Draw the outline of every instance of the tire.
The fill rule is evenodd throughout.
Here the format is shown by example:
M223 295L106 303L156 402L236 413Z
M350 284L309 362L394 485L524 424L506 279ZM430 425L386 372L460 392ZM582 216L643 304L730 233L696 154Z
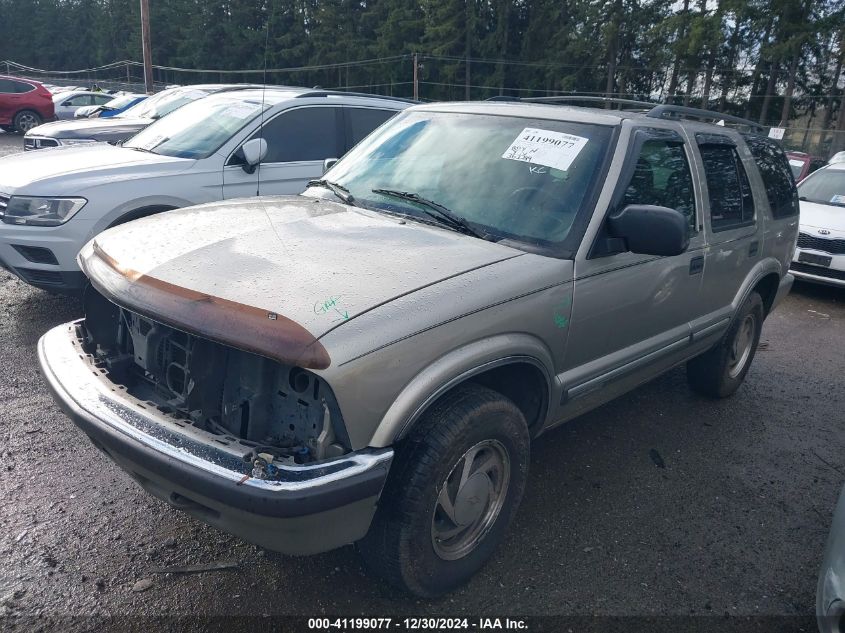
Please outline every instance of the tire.
M372 526L358 547L368 567L390 583L420 597L433 597L444 594L467 582L484 564L503 539L520 503L526 482L530 451L527 424L521 412L509 399L485 387L469 384L456 388L431 407L411 434L399 447ZM470 464L469 476L463 484L464 466L468 460ZM449 514L442 503L452 506ZM449 499L444 502L441 492Z
M13 120L14 129L21 134L25 134L26 132L42 123L42 119L36 112L29 110L22 110L16 114Z
M707 352L687 362L687 373L688 383L694 391L712 398L724 398L733 394L742 383L751 365L758 345L764 317L764 310L762 298L757 292L752 292L745 301L732 325L722 340Z

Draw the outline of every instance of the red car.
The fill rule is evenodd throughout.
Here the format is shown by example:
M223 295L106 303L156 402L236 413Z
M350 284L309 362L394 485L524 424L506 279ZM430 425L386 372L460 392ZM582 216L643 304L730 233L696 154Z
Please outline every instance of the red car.
M786 153L793 176L797 184L807 177L809 174L822 167L826 164L824 159L802 152L794 151L786 151Z
M17 131L23 134L44 122L55 120L54 105L51 94L41 83L32 80L0 75L0 128L7 132Z

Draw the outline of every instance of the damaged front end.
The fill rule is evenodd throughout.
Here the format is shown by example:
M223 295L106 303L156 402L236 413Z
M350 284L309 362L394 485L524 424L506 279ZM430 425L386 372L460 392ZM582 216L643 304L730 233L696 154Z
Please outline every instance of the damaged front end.
M328 384L317 375L303 368L283 363L181 331L116 305L90 287L85 297L85 320L77 326L80 343L102 375L144 406L152 407L178 424L207 433L210 441L242 454L244 460L252 464L251 476L262 479L275 479L280 464L308 464L342 456L350 450L350 444L337 402Z

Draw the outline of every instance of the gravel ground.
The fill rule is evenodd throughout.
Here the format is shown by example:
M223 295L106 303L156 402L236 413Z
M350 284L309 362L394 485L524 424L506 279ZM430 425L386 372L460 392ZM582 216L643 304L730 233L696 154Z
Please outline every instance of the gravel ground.
M100 453L54 405L39 376L35 352L37 338L50 327L81 315L77 301L45 294L0 271L0 492L0 628L23 630L97 630L110 627L90 616L383 616L403 614L458 615L675 616L674 631L712 622L714 629L783 631L812 630L816 578L833 506L845 476L842 374L845 367L845 290L800 284L765 324L760 349L744 386L733 398L715 403L691 394L680 368L545 436L534 445L527 493L507 542L468 586L439 601L420 601L396 593L366 574L352 546L310 558L291 558L265 551L207 527L150 497ZM235 563L232 568L196 574L156 573L157 568L215 562ZM20 138L0 134L0 153L20 148ZM569 631L589 630L596 620L570 620ZM630 619L623 630L641 629Z

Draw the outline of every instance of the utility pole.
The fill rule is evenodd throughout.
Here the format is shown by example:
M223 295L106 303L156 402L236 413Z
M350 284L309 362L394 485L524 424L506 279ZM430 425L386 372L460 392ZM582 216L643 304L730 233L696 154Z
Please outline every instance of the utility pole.
M471 64L470 59L472 51L472 39L474 24L474 8L473 4L474 0L466 0L465 31L465 96L465 100L469 102L471 90L470 88L471 82Z
M151 52L150 35L149 10L149 0L140 0L141 21L142 35L142 47L144 72L145 90L147 94L152 94L154 90L153 81Z
M419 78L418 73L419 67L418 60L418 56L415 51L412 56L413 64L413 98L415 101L419 100Z

